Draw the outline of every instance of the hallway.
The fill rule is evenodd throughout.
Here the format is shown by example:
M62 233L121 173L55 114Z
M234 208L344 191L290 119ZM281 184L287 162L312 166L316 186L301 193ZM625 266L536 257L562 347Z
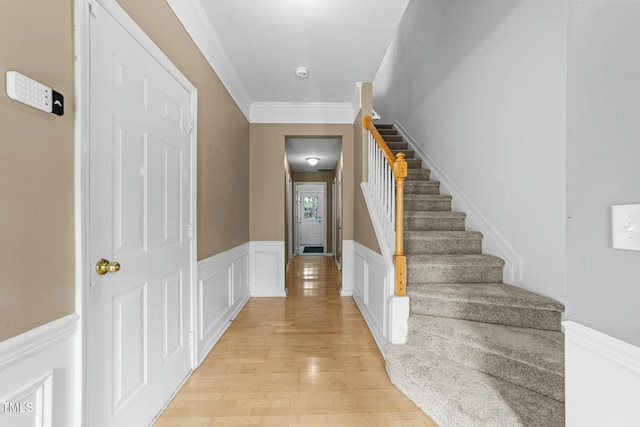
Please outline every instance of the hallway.
M286 279L289 290L288 298L252 298L198 369L187 382L156 423L154 427L271 426L368 426L437 427L434 423L390 383L384 368L384 361L353 299L339 297L340 276L332 257L319 256L298 256L291 263Z

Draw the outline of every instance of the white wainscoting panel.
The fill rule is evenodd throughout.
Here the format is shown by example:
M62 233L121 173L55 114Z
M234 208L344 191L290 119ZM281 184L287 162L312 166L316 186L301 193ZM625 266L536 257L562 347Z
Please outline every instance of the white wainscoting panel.
M385 343L389 342L388 325L388 303L391 297L388 271L382 255L377 253L357 242L354 242L353 269L353 296L381 352Z
M563 325L565 330L566 427L614 426L619 427L635 427L640 425L640 416L638 412L638 400L640 393L640 348L584 326L572 321L564 321Z
M353 296L354 278L354 247L355 241L351 240L343 240L342 245L342 264L341 262L342 274L341 287L340 296Z
M78 325L78 315L71 314L31 330L25 333L0 343L0 426L15 427L66 427L75 425L76 412L79 408L78 404L81 400L74 389L75 383L75 344Z
M197 283L197 318L196 331L198 355L198 365L201 363L228 327L237 314L249 299L249 242L236 247L198 262Z
M285 248L284 241L251 241L250 244L250 295L253 297L285 297Z

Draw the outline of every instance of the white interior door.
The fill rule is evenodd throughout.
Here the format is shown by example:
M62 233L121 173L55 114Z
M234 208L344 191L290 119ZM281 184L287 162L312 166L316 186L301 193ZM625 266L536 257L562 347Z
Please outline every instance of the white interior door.
M324 246L325 242L326 226L324 221L325 211L325 184L297 184L297 190L298 212L298 238L301 251L304 246Z
M191 138L190 134L191 94L124 27L96 2L90 24L91 31L90 208L90 231L89 258L94 265L100 258L119 263L121 270L100 275L93 268L88 299L88 417L92 427L138 427L148 425L191 371L191 237Z

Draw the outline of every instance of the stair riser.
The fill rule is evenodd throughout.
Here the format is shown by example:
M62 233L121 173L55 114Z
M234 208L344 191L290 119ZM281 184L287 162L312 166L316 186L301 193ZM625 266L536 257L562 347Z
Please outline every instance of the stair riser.
M378 131L382 136L391 135L397 135L397 131L394 129L378 129Z
M502 283L503 267L459 265L455 266L447 265L426 265L412 262L411 258L407 258L407 281L409 284L414 283Z
M407 174L407 180L420 180L429 181L430 179L430 170L426 169L408 169Z
M398 142L386 141L388 146L390 150L407 150L408 148L408 144L405 142Z
M451 211L451 200L404 200L404 209L408 211Z
M454 239L456 238L445 239L413 238L408 232L405 236L404 245L405 252L409 254L480 254L482 250L482 239Z
M437 298L432 298L410 294L410 313L418 315L427 315L459 319L503 325L553 331L560 331L561 313L555 311L537 310L532 308L505 306L490 304L475 303Z
M406 185L411 181L405 183L404 192L405 194L426 195L439 195L440 191L439 185Z
M407 163L407 167L410 169L421 169L422 167L422 160L420 159L407 159L406 161Z
M424 350L427 350L469 367L531 390L561 402L564 402L564 380L563 376L529 365L524 364L501 355L435 335L427 333L415 333L410 326L408 344ZM421 339L416 339L417 335Z
M382 134L381 132L381 135L387 144L388 144L391 142L401 142L403 141L403 137L399 135Z
M455 218L432 218L412 217L405 214L404 223L404 230L429 231L461 231L465 230L465 219Z
M414 180L429 181L430 179L430 171L425 169L408 169L408 172L406 180L410 181Z

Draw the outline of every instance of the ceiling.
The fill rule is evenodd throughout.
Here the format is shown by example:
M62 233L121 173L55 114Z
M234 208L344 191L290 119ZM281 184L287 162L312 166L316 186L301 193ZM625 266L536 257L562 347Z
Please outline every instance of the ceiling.
M357 83L372 81L375 76L405 10L409 0L166 0L248 120L253 123L353 123L358 113L359 94L356 90ZM292 138L285 143L287 156L293 171L315 171L319 169L334 169L340 154L342 140L329 138ZM298 66L306 66L310 75L304 79L296 78L295 71ZM306 163L305 157L316 156L322 160L313 168Z
M341 139L328 137L324 138L312 137L287 137L285 140L285 150L288 162L293 172L316 172L322 169L334 170L340 157L342 145ZM314 166L309 165L305 158L314 157L320 158L318 164Z
M407 5L408 0L192 0L206 15L236 74L251 102L338 103L352 101L356 82L371 81L375 75ZM295 69L300 65L309 69L309 76L305 79L296 78Z

